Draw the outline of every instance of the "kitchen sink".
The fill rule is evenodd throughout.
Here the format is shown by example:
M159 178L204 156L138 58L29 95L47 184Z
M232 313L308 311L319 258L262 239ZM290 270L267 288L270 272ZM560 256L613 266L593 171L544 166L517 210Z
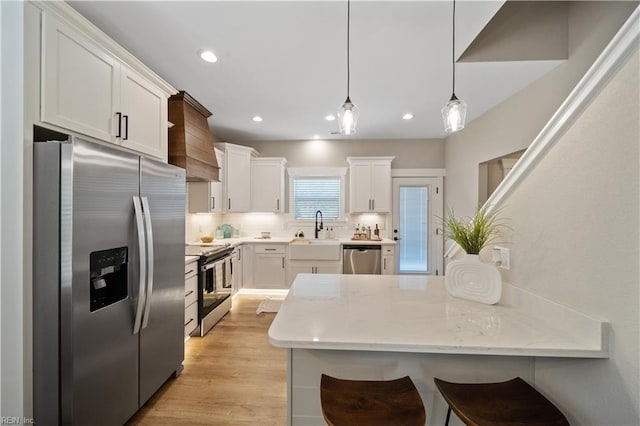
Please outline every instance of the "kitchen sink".
M340 244L338 240L324 239L296 239L290 243L289 252L289 258L292 260L340 260Z

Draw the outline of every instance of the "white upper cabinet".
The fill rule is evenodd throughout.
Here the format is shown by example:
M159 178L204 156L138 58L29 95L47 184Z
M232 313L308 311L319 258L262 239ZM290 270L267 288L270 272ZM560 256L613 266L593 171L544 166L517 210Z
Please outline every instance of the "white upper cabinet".
M355 213L369 212L388 213L391 211L391 162L394 157L349 157L347 160L349 164L350 180L349 192L350 204L350 212Z
M42 75L41 120L65 128L109 142L116 142L115 115L119 107L120 63L102 49L69 26L65 25L51 14L43 14L42 60L41 69Z
M219 144L225 147L224 179L225 183L224 188L226 189L225 196L225 208L227 212L249 212L251 209L251 160L256 151L251 148L229 144Z
M189 213L220 213L224 212L225 202L223 198L224 157L224 153L216 148L215 151L217 161L220 166L220 175L221 181L205 182L188 182L188 199Z
M41 103L40 118L42 122L108 142L166 161L167 157L167 98L173 89L164 83L160 87L135 70L131 65L110 52L105 46L116 44L105 35L100 33L89 23L69 12L69 16L76 20L73 25L47 9L42 15L41 84ZM46 7L57 8L65 14L65 6L54 4ZM136 67L145 68L140 62Z
M124 66L121 69L121 106L123 125L121 136L122 145L130 149L148 154L158 158L167 159L168 134L167 129L167 96L154 85L135 72Z
M251 211L258 212L273 212L280 213L284 212L285 176L285 171L286 159L281 157L260 157L251 159Z

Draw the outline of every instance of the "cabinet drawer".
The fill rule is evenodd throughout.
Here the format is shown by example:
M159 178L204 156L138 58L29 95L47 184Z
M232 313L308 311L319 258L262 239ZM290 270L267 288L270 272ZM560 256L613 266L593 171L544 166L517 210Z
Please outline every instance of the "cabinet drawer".
M197 303L193 303L185 308L184 332L186 337L197 327L197 323L198 305Z
M385 255L394 255L395 250L394 246L388 245L383 245L382 248L382 254Z
M193 275L185 280L185 307L186 307L197 301L197 276Z
M193 276L197 275L197 265L198 265L197 261L195 261L185 265L185 279L191 277L189 276Z
M280 244L255 244L254 250L256 254L264 253L265 254L284 254L286 249L286 245Z

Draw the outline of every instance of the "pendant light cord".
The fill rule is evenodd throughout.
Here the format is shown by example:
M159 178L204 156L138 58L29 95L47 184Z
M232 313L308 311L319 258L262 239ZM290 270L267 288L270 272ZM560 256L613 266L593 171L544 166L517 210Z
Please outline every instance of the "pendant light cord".
M453 0L453 18L452 45L452 63L453 73L452 92L454 96L455 94L455 7L456 9L455 3L456 5L455 0Z
M349 99L350 85L350 0L347 1L348 6L347 23L347 99Z

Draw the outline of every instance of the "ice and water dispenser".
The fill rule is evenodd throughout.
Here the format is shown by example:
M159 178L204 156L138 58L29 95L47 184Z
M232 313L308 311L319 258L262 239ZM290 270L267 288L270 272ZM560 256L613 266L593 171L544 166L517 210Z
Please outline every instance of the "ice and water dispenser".
M127 247L122 247L111 249L98 251L90 253L90 311L92 312L117 302L126 298L128 290L127 272L128 256L128 251Z

